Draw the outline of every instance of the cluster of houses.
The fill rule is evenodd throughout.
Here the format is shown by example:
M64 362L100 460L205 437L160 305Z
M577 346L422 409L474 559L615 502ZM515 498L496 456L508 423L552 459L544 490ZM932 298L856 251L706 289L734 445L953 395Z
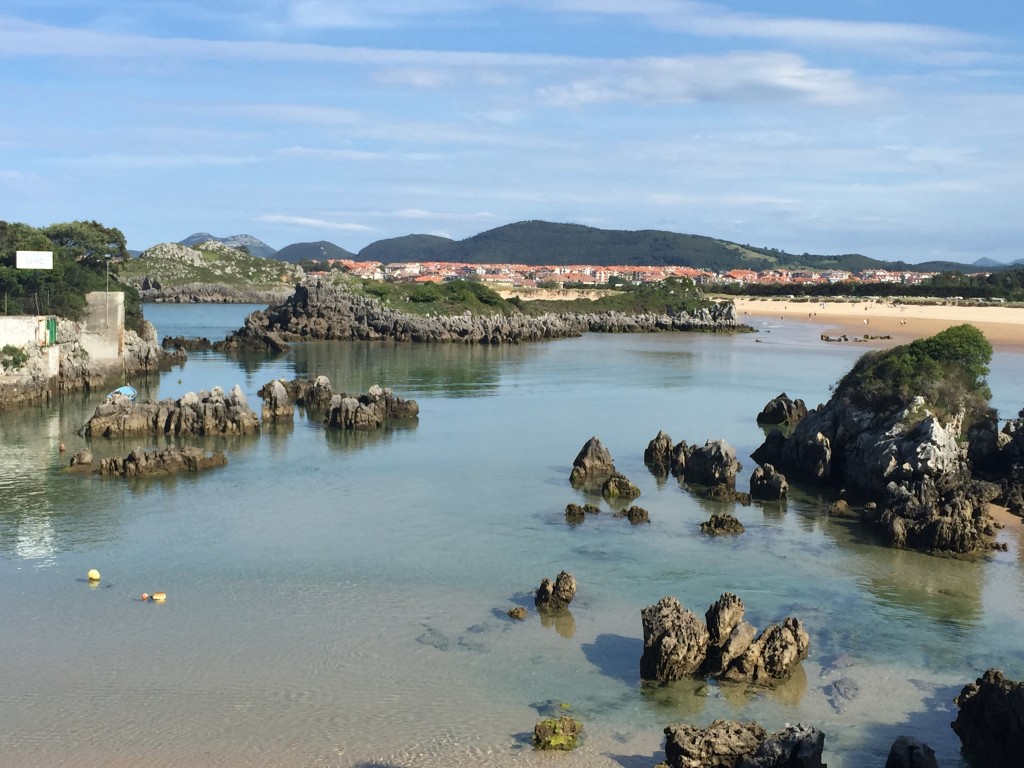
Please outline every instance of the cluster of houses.
M842 282L918 284L934 276L935 272L912 272L871 269L856 273L840 270L826 270L820 271L779 269L760 272L744 269L734 269L723 272L680 266L632 266L477 264L438 262L392 263L364 262L347 259L338 259L327 262L331 268L343 267L352 275L367 279L425 283L459 279L472 279L501 288L521 288L568 284L599 287L614 282L639 284L654 283L670 278L689 278L697 284L826 284Z

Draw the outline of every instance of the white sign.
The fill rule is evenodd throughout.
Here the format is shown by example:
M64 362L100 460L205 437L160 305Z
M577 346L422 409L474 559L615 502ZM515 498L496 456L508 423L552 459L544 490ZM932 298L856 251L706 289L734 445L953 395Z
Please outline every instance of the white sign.
M53 270L53 255L52 251L24 251L18 250L16 253L16 267L19 269L42 269Z

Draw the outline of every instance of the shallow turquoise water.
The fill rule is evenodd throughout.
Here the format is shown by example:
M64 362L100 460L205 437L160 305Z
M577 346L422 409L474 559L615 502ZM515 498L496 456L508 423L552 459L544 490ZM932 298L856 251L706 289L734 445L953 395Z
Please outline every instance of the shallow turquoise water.
M419 424L369 435L332 435L306 416L258 437L205 443L228 450L229 466L197 477L132 483L67 476L56 447L62 439L70 452L86 444L76 433L100 397L70 396L55 407L0 414L0 643L5 649L5 684L0 687L0 763L6 766L91 765L210 766L508 766L550 764L523 745L543 700L570 701L586 722L588 738L582 751L557 757L560 765L638 767L659 761L663 726L678 720L757 719L770 728L804 720L824 729L829 766L878 766L898 733L916 734L935 746L942 766L960 766L951 697L991 665L1024 677L1024 593L1018 541L1004 531L1011 550L983 563L966 563L880 548L847 523L827 519L815 494L798 495L783 506L735 508L748 532L726 540L698 534L713 505L647 473L641 453L658 429L693 443L721 436L734 445L744 464L741 486L754 466L748 455L763 439L753 417L778 392L820 403L862 348L818 343L814 326L776 324L754 336L658 335L599 336L503 348L326 343L298 347L277 358L200 354L150 383L133 382L147 399L238 383L258 408L257 389L272 378L327 374L337 390L360 392L376 382L420 403ZM813 643L801 675L777 691L753 693L718 685L680 685L651 692L639 687L640 609L671 593L699 615L724 591L739 593L759 628L792 614L806 621ZM640 486L652 524L633 528L608 508L578 527L565 526L565 504L591 500L568 487L570 463L590 435L600 436L622 472ZM149 305L145 312L162 333L217 336L240 324L246 307ZM580 591L564 621L511 623L504 613L563 568L576 575ZM1008 416L1020 409L1024 355L998 353L990 376L995 405ZM849 701L829 701L830 685L844 677L860 691ZM136 595L160 589L170 596L163 606L140 603ZM97 453L124 453L134 446L93 441ZM96 589L83 580L92 566L104 574Z

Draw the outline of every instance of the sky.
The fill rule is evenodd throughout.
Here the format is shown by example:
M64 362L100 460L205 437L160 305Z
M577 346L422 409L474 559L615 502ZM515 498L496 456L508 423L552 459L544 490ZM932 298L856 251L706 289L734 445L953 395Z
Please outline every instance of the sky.
M1024 2L943 0L723 0L136 0L3 0L0 16L0 219L38 225L90 219L121 230L136 251L205 231L219 237L250 233L273 247L326 240L354 252L375 241L412 233L461 239L509 223L534 219L627 230L652 229L703 235L797 253L860 253L883 260L1014 261L1024 255Z

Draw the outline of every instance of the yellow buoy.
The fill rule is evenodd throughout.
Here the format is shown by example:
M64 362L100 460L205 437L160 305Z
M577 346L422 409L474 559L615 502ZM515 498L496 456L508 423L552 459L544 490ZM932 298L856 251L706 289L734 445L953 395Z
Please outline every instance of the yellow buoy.
M88 572L87 577L89 581L98 581L102 578L100 572L96 569L90 569Z
M163 592L156 592L151 595L151 599L156 602L162 602L166 600L167 595Z

